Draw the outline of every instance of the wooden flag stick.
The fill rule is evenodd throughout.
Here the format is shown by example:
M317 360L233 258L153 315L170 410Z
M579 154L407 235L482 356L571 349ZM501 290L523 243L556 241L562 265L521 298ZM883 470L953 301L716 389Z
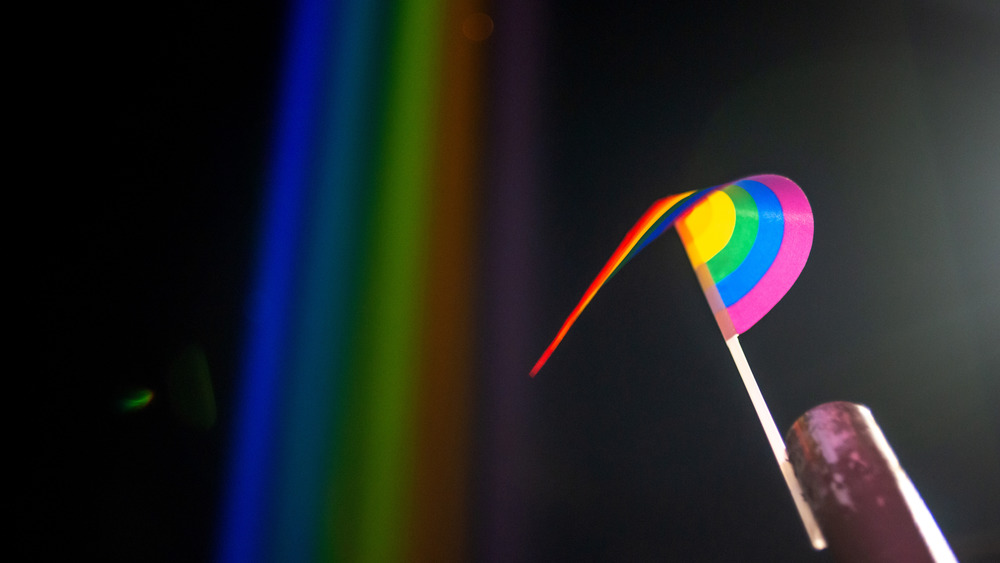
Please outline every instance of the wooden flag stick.
M738 336L731 336L726 342L769 442L813 547L817 550L823 550L827 545L824 537L809 506L805 501L800 484L795 475L792 465L789 460L785 444L762 395L738 340Z

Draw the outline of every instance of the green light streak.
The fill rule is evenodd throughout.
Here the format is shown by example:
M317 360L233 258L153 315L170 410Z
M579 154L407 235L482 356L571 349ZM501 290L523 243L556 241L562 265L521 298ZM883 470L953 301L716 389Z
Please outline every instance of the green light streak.
M152 391L148 389L141 389L131 392L129 396L123 399L119 403L120 407L123 412L132 412L140 410L144 408L150 404L154 395Z
M387 77L383 133L378 156L368 253L353 365L345 433L345 455L351 459L338 479L335 496L340 503L335 524L335 539L338 545L330 555L342 560L365 562L402 561L411 503L408 493L414 460L412 428L414 389L420 358L420 316L426 265L431 164L436 137L435 122L440 51L441 9L437 1L409 0L398 3Z
M168 373L167 382L168 397L172 412L178 421L190 427L206 430L214 426L216 419L216 407L213 386L206 356L201 347L193 345L182 350L174 360Z

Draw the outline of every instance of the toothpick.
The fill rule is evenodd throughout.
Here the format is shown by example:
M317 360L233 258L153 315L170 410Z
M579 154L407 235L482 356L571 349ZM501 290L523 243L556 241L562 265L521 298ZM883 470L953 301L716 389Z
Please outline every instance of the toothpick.
M785 444L762 395L736 335L732 336L726 342L760 421L799 513L801 519L812 544L816 550L823 550L827 544L810 508L804 498L800 484L795 475L788 457Z

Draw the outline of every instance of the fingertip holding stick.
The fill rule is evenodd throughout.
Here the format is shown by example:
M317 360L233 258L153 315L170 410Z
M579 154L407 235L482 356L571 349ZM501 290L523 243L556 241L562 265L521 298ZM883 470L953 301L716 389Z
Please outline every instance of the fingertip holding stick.
M838 562L956 562L955 557L922 499L903 469L867 407L849 402L830 402L809 410L797 420L787 434L788 455L809 507L829 545L831 553Z

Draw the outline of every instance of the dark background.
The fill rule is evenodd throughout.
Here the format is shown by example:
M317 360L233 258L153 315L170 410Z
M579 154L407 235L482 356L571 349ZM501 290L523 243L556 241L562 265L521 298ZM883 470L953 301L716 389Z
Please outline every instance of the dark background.
M961 561L992 561L1000 557L1000 348L1000 235L1000 94L1000 9L992 1L675 3L550 2L543 6L539 82L542 184L533 249L540 304L534 339L539 353L632 223L656 198L757 173L785 174L803 187L813 207L817 231L809 263L788 296L741 341L780 428L787 428L806 409L833 399L868 404ZM66 48L66 74L56 79L74 118L55 146L82 158L66 179L41 190L37 290L41 313L31 327L40 382L52 405L30 423L40 438L27 513L29 550L93 553L122 560L204 560L211 554L244 313L271 132L286 8L281 2L176 2L160 5L112 5L82 15ZM676 237L666 236L637 258L601 292L531 388L526 471L529 516L524 560L827 561L828 555L811 553L742 386ZM134 388L162 390L169 363L192 343L204 350L211 364L220 421L208 432L179 425L163 401L136 416L121 415L115 402ZM497 15L494 41L506 23Z

